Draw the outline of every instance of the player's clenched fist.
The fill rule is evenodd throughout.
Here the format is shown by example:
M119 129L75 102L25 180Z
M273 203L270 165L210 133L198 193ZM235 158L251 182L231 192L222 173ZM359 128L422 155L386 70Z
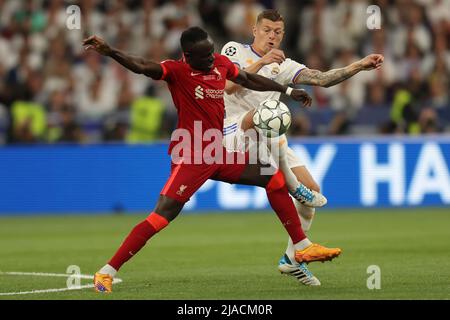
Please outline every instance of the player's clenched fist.
M276 63L280 64L286 59L283 51L278 49L271 49L269 52L260 59L260 62L264 64L265 65L267 65L275 62Z
M112 51L110 46L101 38L96 36L92 36L82 41L84 42L83 43L83 47L84 45L86 50L94 50L101 54L106 56L110 55L111 51Z
M361 66L362 70L366 70L379 69L384 61L384 56L379 54L371 54L360 60L359 62Z
M312 99L307 92L303 89L294 89L291 93L290 95L294 100L302 102L304 107L310 107L312 102Z

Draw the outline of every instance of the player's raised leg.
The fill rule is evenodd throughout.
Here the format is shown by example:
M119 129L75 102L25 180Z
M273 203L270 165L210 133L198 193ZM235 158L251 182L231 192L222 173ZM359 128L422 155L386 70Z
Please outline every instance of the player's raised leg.
M290 168L298 180L308 188L317 192L321 193L320 186L316 182L304 164L300 166L292 167ZM315 215L315 208L307 206L298 202L295 202L296 207L301 219L302 225L304 231L309 231L310 228ZM294 157L292 150L289 150L289 158ZM288 162L291 163L291 161Z
M285 178L286 183L289 193L298 201L308 207L322 207L327 203L327 199L323 195L316 191L309 188L299 181L291 169L288 162L288 144L286 136L283 135L279 137L270 139L267 140L268 146L273 157L278 160L278 165ZM249 129L255 128L255 125L253 121L254 110L249 110L242 119L241 128L244 132Z

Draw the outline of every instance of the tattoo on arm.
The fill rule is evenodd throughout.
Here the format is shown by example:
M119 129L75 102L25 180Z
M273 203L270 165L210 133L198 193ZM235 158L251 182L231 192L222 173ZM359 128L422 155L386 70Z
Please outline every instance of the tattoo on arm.
M351 77L360 71L356 68L355 68L350 65L348 67L330 70L326 72L322 72L318 70L310 69L305 69L301 71L295 81L296 84L300 84L311 85L315 86L328 87L333 86Z

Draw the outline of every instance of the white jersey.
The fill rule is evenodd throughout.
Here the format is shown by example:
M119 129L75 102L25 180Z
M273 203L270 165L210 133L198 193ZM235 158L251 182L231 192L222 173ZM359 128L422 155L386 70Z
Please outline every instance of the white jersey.
M241 90L231 95L225 94L224 98L226 114L226 118L235 118L247 111L257 107L263 101L269 99L280 99L281 92L260 92L242 88ZM290 59L286 59L282 64L272 63L263 67L256 73L260 75L275 81L283 85L293 84L296 78L302 69L306 68L306 66ZM254 51L251 45L242 44L231 41L226 44L222 49L221 54L226 56L242 70L261 59L261 56Z

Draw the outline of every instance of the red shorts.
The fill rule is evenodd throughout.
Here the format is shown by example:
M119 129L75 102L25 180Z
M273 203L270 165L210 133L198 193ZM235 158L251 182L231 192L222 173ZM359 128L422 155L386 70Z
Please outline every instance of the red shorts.
M186 164L182 162L178 164L172 162L171 169L171 174L163 189L160 194L166 196L183 203L187 202L194 193L209 179L231 183L235 183L238 181L247 165L246 163L220 164ZM248 159L247 154L245 159Z

